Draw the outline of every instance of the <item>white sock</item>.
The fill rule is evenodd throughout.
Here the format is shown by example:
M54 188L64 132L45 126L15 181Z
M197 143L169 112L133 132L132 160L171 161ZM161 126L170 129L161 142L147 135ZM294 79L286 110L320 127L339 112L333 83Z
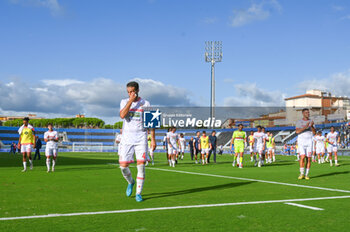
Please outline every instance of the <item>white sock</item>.
M309 174L309 170L311 169L306 168L306 172L305 175L308 176Z
M52 162L52 168L54 168L56 163L56 160L53 159Z
M47 158L46 161L47 171L51 170L50 169L50 158Z
M338 164L338 162L336 158L335 160L335 164Z
M145 175L145 165L143 164L141 165L137 165L137 171L138 169L137 178L137 183L136 194L141 194L142 192L143 187L144 183Z
M175 160L172 160L172 165L175 166L175 162L176 164Z
M29 159L29 162L31 166L33 165L32 161L33 160Z
M300 168L300 172L303 176L304 175L304 171L305 169L304 168Z
M331 160L330 160L330 161L331 166L333 161Z
M26 170L27 164L25 160L23 163L24 170Z
M129 167L120 167L121 171L123 176L129 184L135 183L134 182L134 181L132 177L131 171L130 171Z

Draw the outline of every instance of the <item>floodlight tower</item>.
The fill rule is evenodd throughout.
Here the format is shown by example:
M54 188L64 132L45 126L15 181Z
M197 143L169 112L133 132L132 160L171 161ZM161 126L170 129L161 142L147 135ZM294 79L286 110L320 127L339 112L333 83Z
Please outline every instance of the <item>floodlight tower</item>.
M222 41L206 41L205 44L205 61L211 63L211 92L210 113L210 117L213 119L215 116L215 63L217 62L221 62L222 60L223 53L222 52Z

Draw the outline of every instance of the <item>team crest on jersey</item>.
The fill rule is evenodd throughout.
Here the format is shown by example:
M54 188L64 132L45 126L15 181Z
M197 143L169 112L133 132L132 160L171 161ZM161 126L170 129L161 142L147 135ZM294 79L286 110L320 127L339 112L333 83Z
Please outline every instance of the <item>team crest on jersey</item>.
M143 113L143 124L144 128L160 128L161 126L161 113L158 108L157 110L153 110L145 111Z

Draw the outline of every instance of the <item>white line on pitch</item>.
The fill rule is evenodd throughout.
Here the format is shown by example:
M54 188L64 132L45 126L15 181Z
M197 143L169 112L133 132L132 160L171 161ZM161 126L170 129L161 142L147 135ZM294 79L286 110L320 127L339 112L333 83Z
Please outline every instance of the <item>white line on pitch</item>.
M62 217L75 216L90 215L113 214L128 213L135 212L156 211L167 210L182 209L197 208L220 207L226 206L247 205L263 204L272 203L277 203L294 202L305 201L322 200L339 199L350 198L350 195L346 196L341 196L325 197L309 198L297 199L275 200L262 201L242 202L229 203L209 204L198 205L178 206L168 207L148 208L134 209L118 210L108 211L86 212L73 213L59 214L54 214L40 215L30 216L8 217L0 218L0 221L27 219L47 218L56 217Z
M295 203L283 203L285 204L299 207L304 208L310 209L313 210L323 210L325 209L314 207L309 206Z
M206 176L223 178L230 179L242 180L249 181L265 183L283 185L297 187L307 188L314 189L330 191L348 193L350 193L350 191L349 190L345 190L328 188L321 187L311 186L296 184L286 183L280 182L270 181L255 179L238 177L228 176L219 175L202 173L192 172L178 170L168 169L156 168L152 167L148 167L147 169L164 171L171 172L182 173L186 174L197 175Z

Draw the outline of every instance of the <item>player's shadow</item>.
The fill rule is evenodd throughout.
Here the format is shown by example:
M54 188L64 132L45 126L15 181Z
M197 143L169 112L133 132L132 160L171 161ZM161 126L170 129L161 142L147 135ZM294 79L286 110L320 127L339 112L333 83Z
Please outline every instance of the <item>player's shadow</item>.
M167 192L157 193L147 194L143 195L144 199L144 200L148 200L156 198L173 197L173 196L189 194L200 192L225 189L237 187L249 184L254 182L239 182L237 183L231 183L219 185L210 186L206 187L194 188L176 191Z
M335 172L324 174L319 175L315 176L312 176L313 179L316 178L331 176L343 174L346 174L350 173L350 171L344 171L342 172Z

